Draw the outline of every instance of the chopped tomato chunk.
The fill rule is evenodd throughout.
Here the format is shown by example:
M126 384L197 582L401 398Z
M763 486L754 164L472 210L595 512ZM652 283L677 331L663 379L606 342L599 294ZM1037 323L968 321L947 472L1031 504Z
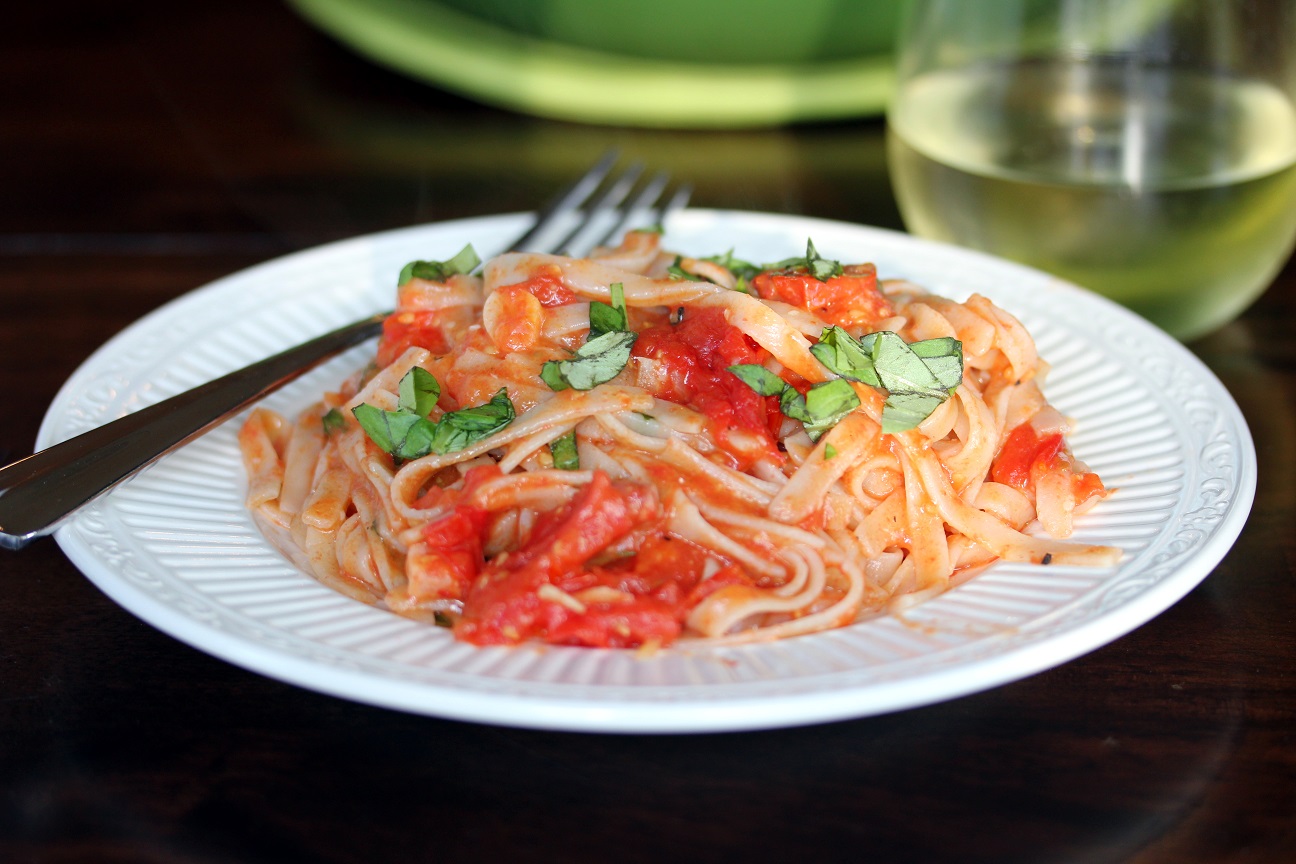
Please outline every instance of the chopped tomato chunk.
M641 332L633 350L634 356L652 360L662 365L661 374L656 376L655 396L692 407L709 417L712 433L724 449L744 468L763 458L780 459L776 438L781 418L776 397L761 397L727 369L732 365L764 362L770 355L744 333L727 322L722 311L715 308L688 309L680 324L650 327Z
M888 299L879 292L875 265L870 264L845 266L843 274L821 281L803 270L771 271L758 274L751 283L761 298L779 300L811 311L829 323L845 327L867 327L879 320L894 314L894 308Z
M425 526L423 532L424 546L407 561L408 590L411 597L421 601L437 599L456 599L462 596L476 576L483 562L482 535L488 514L479 508L460 504L449 514Z
M519 288L530 293L538 299L543 307L550 308L575 302L577 296L562 282L562 270L558 265L546 264L534 268L531 279L502 288Z
M443 354L449 351L449 341L440 324L442 313L438 311L399 311L385 318L378 348L377 364L387 366L399 358L409 347L421 347L436 355Z
M458 599L463 597L484 563L483 544L490 515L485 509L466 502L479 485L501 475L497 466L479 466L467 471L462 489L447 490L434 486L420 499L420 506L430 507L436 504L453 507L446 515L425 525L422 532L423 545L407 561L408 589L410 596L420 601L436 599Z
M657 517L656 497L647 487L613 485L604 472L596 472L592 481L569 504L538 524L529 544L489 564L478 577L465 600L463 615L455 625L455 637L478 644L510 644L529 638L543 638L547 629L554 627L557 604L539 597L540 589L570 571L576 570L640 523Z
M1019 424L1010 432L991 467L990 478L995 482L1011 486L1026 494L1034 494L1037 477L1042 473L1071 473L1072 496L1077 505L1096 495L1104 494L1105 489L1099 477L1091 472L1076 472L1073 459L1060 432L1038 434L1030 422Z
M502 352L509 353L526 351L535 346L543 331L544 319L543 304L522 285L512 285L499 288L487 299L483 313L483 323L490 335L493 344Z
M653 597L635 597L623 603L601 603L589 605L583 612L574 613L556 604L551 604L555 612L562 610L547 629L546 641L555 644L580 645L589 647L628 648L651 644L665 645L677 638L682 627L672 605Z

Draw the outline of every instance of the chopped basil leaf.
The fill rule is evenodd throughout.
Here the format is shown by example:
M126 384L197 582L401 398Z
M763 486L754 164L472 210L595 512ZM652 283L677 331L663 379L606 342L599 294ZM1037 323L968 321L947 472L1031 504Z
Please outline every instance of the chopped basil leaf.
M811 353L828 369L841 377L878 387L881 383L877 375L872 357L866 348L846 331L835 325L827 328L822 332L819 342L811 346Z
M861 404L859 398L847 381L838 378L812 386L805 395L805 409L810 418L802 422L811 439L815 441Z
M948 395L948 391L935 376L921 357L914 353L908 344L899 335L889 331L878 333L872 352L874 366L883 387L892 393L899 392L930 394L942 400Z
M560 367L561 362L571 362L569 361L547 361L542 367L540 375L542 381L554 391L559 392L570 387L566 380Z
M668 276L674 279L679 279L691 281L709 281L702 277L684 270L680 265L682 260L681 256L676 256L674 263L667 269Z
M711 256L702 259L722 266L729 270L733 275L743 282L762 271L760 267L750 262L734 257L732 248L724 254Z
M793 257L765 265L764 270L784 270L802 268L806 269L809 274L820 281L826 281L831 278L842 275L844 271L842 265L837 261L820 256L814 246L812 240L808 238L805 257Z
M331 408L322 416L322 424L325 435L329 435L346 427L346 421L344 415L335 408Z
M779 396L781 413L792 419L801 421L812 440L816 440L858 406L860 401L848 382L839 378L811 386L804 396L772 372L757 364L740 364L727 368L756 393L763 396Z
M369 404L362 404L353 409L353 414L371 440L382 450L401 460L416 459L433 452L443 454L461 450L507 426L515 418L515 411L505 389L501 388L489 402L483 405L446 413L435 423L409 409L385 411Z
M482 405L445 413L437 423L431 442L431 451L440 454L455 452L464 449L506 427L516 417L514 407L505 388L500 388L490 401Z
M398 279L398 286L402 286L413 278L417 278L430 281L441 282L453 275L470 273L482 262L470 243L453 257L444 261L426 261L418 260L410 262L402 269Z
M584 391L611 380L617 376L629 361L631 350L638 337L637 333L626 331L615 331L605 333L587 342L578 349L571 360L545 362L540 377L552 390L559 391L569 388Z
M563 470L579 470L580 466L575 433L573 429L548 444L552 456L555 468Z
M429 453L436 426L426 419L408 411L389 412L368 404L362 404L355 407L352 412L370 439L381 449L398 459L406 460L419 458Z
M831 443L826 443L823 455L823 459L826 461L836 456L838 451L836 449Z
M632 230L641 233L651 233L660 235L664 234L664 226L660 223L655 223L650 225L637 228Z
M745 384L761 396L772 396L781 395L788 386L784 380L760 364L739 364L728 367L728 371L734 374Z
M625 304L623 283L617 282L609 285L611 304L594 301L590 303L589 315L590 327L589 338L592 339L609 332L628 331L628 316Z
M882 417L882 432L889 434L910 430L922 423L945 399L929 393L920 393L899 391L890 393L885 401Z
M942 337L909 343L910 350L922 359L924 363L943 387L951 393L962 383L963 367L962 342L952 337Z
M804 425L811 422L811 416L806 406L806 398L790 385L786 385L779 395L780 405L780 411L786 416L792 419L801 421Z
M807 239L806 265L810 274L821 281L826 281L831 278L842 275L843 271L842 265L837 261L821 257L817 252L812 241Z
M961 383L963 371L962 342L949 336L907 344L898 334L888 331L869 334L857 341L845 331L834 326L825 329L811 351L827 369L845 378L888 390L882 418L883 432L892 433L914 428L929 416Z
M432 374L422 367L414 366L401 379L398 386L398 404L399 408L413 413L426 419L437 403L440 393L440 385Z

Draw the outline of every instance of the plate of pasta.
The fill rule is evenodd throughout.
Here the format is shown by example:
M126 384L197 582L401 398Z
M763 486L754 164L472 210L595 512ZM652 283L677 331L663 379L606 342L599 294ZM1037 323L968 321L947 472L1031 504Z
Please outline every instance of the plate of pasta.
M1011 682L1076 658L1151 620L1204 579L1237 539L1255 494L1255 452L1243 418L1223 386L1179 343L1109 301L1021 265L883 230L801 217L692 209L583 257L494 252L526 227L524 214L443 223L360 237L281 258L214 282L159 309L106 343L68 380L48 412L37 443L44 447L394 303L379 339L332 360L88 506L55 535L74 564L125 609L184 642L263 675L344 698L433 716L526 727L605 732L699 732L777 727L858 717L925 705Z

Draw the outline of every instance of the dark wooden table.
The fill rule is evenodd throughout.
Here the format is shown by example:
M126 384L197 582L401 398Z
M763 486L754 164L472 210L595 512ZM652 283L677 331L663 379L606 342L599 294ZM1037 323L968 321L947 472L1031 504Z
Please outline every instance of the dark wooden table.
M1268 294L1239 321L1191 346L1237 397L1261 454L1257 505L1234 550L1198 589L1151 623L1073 663L992 691L915 711L809 728L726 735L658 737L545 733L443 721L355 704L272 681L202 654L138 621L98 592L47 538L0 559L0 861L230 862L824 860L1004 862L1284 862L1296 860L1296 342L1296 268L1288 267ZM410 82L354 58L274 3L134 3L127 9L85 1L10 10L0 40L0 309L1 448L10 459L30 452L40 418L61 383L94 348L141 315L200 284L265 259L346 236L447 218L526 209L612 143L696 181L698 205L799 213L899 228L886 174L880 120L750 132L676 132L587 127L513 116Z

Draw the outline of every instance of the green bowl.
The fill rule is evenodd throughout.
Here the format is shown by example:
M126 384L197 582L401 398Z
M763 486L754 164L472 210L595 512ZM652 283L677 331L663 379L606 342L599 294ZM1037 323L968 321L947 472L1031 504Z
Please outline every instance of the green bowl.
M890 52L901 4L887 0L848 2L836 0L658 0L651 2L627 3L594 0L441 0L441 4L518 33L547 41L642 58L690 63L751 65L784 64L815 65L827 61L848 60Z
M853 2L842 0L668 0L630 4L592 0L288 0L304 18L360 54L407 75L489 104L546 117L621 125L731 128L872 115L884 110L892 84L891 49L901 7L897 1Z

